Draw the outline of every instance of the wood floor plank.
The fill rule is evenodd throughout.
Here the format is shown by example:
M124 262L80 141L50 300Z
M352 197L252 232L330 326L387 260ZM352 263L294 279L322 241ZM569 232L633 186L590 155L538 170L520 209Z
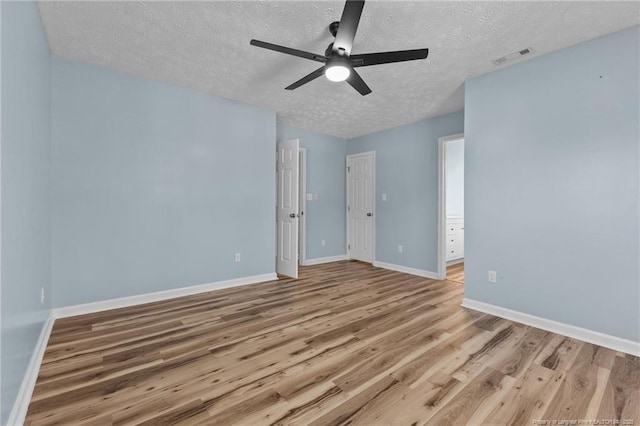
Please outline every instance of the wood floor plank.
M414 389L401 382L395 386L391 391L376 398L370 406L375 408L363 410L356 414L353 419L353 424L372 425L416 425L433 416L442 406L440 402L456 394L456 390L462 390L463 384L443 373L437 373L430 381L422 383L420 387Z
M584 344L573 362L554 399L547 410L544 415L544 419L584 419L592 398L595 394L598 376L598 366L594 364L596 347L590 344Z
M458 263L447 267L447 273L446 280L454 282L464 284L464 262Z
M83 425L334 425L345 424L371 426L394 425L524 425L537 419L591 416L595 418L640 420L640 362L638 358L460 307L464 292L464 263L448 267L448 280L438 281L377 268L358 262L345 261L300 268L299 278L227 289L55 321L27 414L26 425L78 424Z
M487 365L515 378L519 377L522 372L530 365L533 359L550 341L554 334L535 328L529 328L521 340L516 341L513 345L505 349L500 356L494 357Z
M638 423L640 416L640 359L637 357L626 356L622 357L616 356L609 378L607 382L598 413L597 418L633 420Z
M484 402L490 398L500 389L504 386L503 382L506 376L502 372L486 367L478 376L474 378L456 395L445 405L440 408L433 417L427 420L429 425L450 425L467 424L476 411L481 407Z
M394 388L399 386L399 382L389 375L373 384L362 392L358 393L353 397L311 422L309 426L339 425L352 423L350 420L369 407L373 405L373 401L386 395L393 392Z
M534 364L529 366L519 379L513 385L513 392L508 393L499 403L492 406L492 410L489 414L486 419L490 419L497 424L512 425L517 425L532 424L531 418L535 408L540 407L547 399L545 396L545 388L549 386L553 381L554 371ZM553 394L557 389L558 385L550 390Z

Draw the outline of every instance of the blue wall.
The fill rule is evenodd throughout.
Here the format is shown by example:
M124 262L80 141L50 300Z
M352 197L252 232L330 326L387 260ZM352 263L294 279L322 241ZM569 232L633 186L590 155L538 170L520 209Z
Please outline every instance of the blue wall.
M464 216L464 141L454 141L446 144L446 216Z
M50 307L51 282L50 171L50 114L51 108L50 71L50 54L35 2L1 2L2 14L2 63L1 82L2 90L1 171L1 294L1 341L1 390L1 423L6 423ZM40 301L41 286L45 288L46 298L44 305Z
M307 148L307 193L317 194L317 199L306 202L307 237L306 246L306 260L342 255L346 255L346 187L345 176L346 140L286 126L278 123L277 130L277 141L300 139L300 146ZM326 246L320 245L324 239Z
M274 272L275 268L275 154L276 122L274 113L238 103L85 64L54 58L52 74L53 212L53 266L54 306L64 306ZM235 252L242 253L242 263L234 263Z
M522 312L640 342L639 201L639 78L640 27L635 27L531 60L469 81L466 85L466 115L465 124L466 172L465 267L466 297ZM498 272L498 284L486 282L489 268Z
M347 145L348 154L376 150L376 249L375 260L379 261L433 272L437 272L438 185L438 138L444 136L463 132L464 120L463 111L348 140ZM380 201L383 193L387 193L387 201ZM397 252L398 245L403 245L403 253Z

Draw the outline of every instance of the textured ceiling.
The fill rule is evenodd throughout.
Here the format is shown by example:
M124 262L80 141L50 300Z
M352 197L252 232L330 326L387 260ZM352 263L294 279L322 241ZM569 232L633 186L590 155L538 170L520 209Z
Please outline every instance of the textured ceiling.
M352 52L359 53L429 47L428 60L368 67L357 69L374 92L363 97L345 83L333 83L320 78L294 91L285 91L284 87L317 68L318 63L250 46L252 38L322 54L332 39L327 28L329 23L340 18L344 2L276 1L198 2L57 2L39 2L40 13L53 54L118 70L179 86L206 92L275 111L285 124L346 138L353 137L463 109L463 82L469 78L498 69L491 60L527 47L535 49L531 58L640 23L640 2L431 2L370 1L366 3Z

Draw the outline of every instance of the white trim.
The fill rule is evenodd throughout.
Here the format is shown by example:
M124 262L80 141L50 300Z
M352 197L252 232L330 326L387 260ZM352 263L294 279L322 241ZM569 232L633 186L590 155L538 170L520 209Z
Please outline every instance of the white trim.
M306 201L307 167L307 151L305 147L299 147L299 155L300 159L299 170L299 183L300 181L299 193L301 196L299 202L299 261L299 265L304 266L306 265L306 220L307 214Z
M446 222L446 144L453 141L464 140L464 133L460 133L438 138L438 221L437 244L437 266L438 264L437 274L439 279L446 279L446 243L445 239L446 234L445 230Z
M256 275L211 283L137 295L95 302L58 308L54 308L52 311L54 318L61 318L92 313L160 301L223 289L277 280L277 273L268 273L266 274Z
M461 305L462 307L482 312L541 329L580 340L597 345L636 356L640 356L640 343L575 326L543 318L497 306L466 298L464 298Z
M425 270L393 264L388 263L384 262L374 261L372 266L386 269L405 273L431 279L439 279L438 274L434 272Z
M445 262L447 267L462 263L464 262L464 257L461 258Z
M361 156L372 156L372 216L372 248L371 261L373 265L376 261L376 220L377 216L376 207L377 196L376 189L376 150L368 151L346 155L345 167L346 199L345 207L346 221L346 226L347 258L351 259L350 255L349 226L349 179L348 170L350 158Z
M0 241L2 241L2 199L1 192L2 194L2 166L1 168L2 160L2 149L0 148ZM1 82L2 68L2 56L0 53L0 147L2 146L2 134L3 136L2 127L2 86ZM3 277L2 268L2 250L1 248L2 244L0 244L0 308L2 305L2 275ZM2 388L1 384L4 383L2 377L2 369L0 365L0 423L2 414L4 411L2 405ZM0 360L2 356L2 339L0 336ZM0 3L0 26L2 23L2 7ZM0 49L2 45L2 32L0 27ZM0 330L2 330L2 316L0 312ZM49 112L51 112L51 107L49 104ZM51 130L49 126L49 134L51 134Z
M22 425L25 419L39 372L42 361L53 326L55 319L51 311L44 323L38 340L35 347L13 407L9 416L7 425Z
M305 266L309 266L321 264L334 262L348 260L348 257L345 255L340 255L336 256L326 257L321 258L307 259L305 263Z

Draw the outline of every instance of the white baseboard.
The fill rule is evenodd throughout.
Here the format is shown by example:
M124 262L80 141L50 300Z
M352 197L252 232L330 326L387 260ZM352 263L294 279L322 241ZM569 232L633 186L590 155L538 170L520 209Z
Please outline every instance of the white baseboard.
M42 361L53 326L55 319L51 311L43 325L41 333L35 347L24 377L8 419L7 425L23 425L29 405L37 379Z
M337 255L339 256L335 256L320 258L308 259L305 261L304 266L309 266L321 264L334 262L347 260L348 259L346 255Z
M373 266L377 267L391 270L405 273L431 279L439 279L439 275L435 272L393 264L378 261L374 261Z
M449 261L446 262L446 267L451 266L462 263L464 262L464 258L460 258L458 259L457 259Z
M54 318L61 318L92 313L142 304L166 300L178 297L186 296L239 286L277 280L277 273L263 274L199 285L156 292L113 299L58 308L54 308L52 311Z
M464 298L461 306L467 308L496 316L566 336L618 351L638 356L640 356L640 343L571 325L543 318L497 306L466 298Z

